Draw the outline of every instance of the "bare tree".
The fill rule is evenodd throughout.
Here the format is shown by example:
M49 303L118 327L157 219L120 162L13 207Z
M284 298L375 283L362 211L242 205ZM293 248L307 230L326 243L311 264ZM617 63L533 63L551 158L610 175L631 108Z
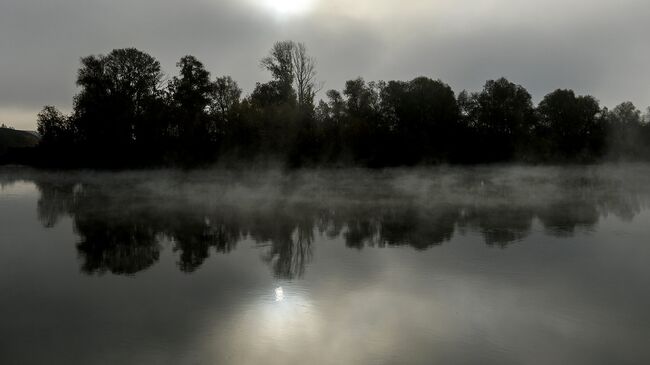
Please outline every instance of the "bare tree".
M275 81L280 83L283 88L293 88L299 107L309 107L313 106L315 94L319 91L319 87L316 82L316 62L314 58L308 55L307 48L304 43L298 43L291 41L284 41L275 43L268 56L262 59L261 66L271 72Z
M294 82L299 106L304 107L313 106L313 103L315 95L318 91L315 79L316 75L316 62L314 58L308 55L306 47L304 43L294 43L292 51L292 65L294 77Z

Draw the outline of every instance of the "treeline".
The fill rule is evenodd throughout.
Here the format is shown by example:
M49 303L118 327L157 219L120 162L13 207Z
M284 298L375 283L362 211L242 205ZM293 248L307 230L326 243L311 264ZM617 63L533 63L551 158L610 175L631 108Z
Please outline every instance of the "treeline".
M46 106L38 116L38 130L42 137L33 163L54 166L127 167L174 165L193 166L221 162L281 162L293 166L316 165L344 165L385 166L437 163L475 163L509 161L536 162L590 162L605 159L650 159L650 117L643 118L641 112L629 101L610 110L603 108L593 96L578 96L572 90L556 90L549 94L535 107L526 89L503 78L487 81L482 91L454 93L450 85L423 76L410 81L366 82L361 78L346 82L343 91L327 90L325 100L314 101L321 85L316 81L316 63L301 43L286 41L276 43L260 65L271 73L271 81L257 84L251 94L244 97L237 83L228 76L213 78L202 63L193 56L184 56L178 63L179 74L168 79L161 70L159 62L151 56L133 48L115 50L107 54L82 58L76 82L81 91L75 96L72 114L64 115L53 106Z

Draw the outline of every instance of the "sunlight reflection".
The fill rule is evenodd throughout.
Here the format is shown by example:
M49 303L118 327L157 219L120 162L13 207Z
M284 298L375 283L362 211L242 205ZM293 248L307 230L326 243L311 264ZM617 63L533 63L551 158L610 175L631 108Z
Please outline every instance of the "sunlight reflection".
M284 291L282 287L279 287L275 289L275 301L278 302L283 301L284 299Z

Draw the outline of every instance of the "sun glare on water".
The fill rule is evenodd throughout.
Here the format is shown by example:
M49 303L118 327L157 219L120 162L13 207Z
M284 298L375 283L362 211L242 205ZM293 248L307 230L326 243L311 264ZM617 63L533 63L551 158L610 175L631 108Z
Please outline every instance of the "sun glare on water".
M282 287L279 287L275 289L275 298L276 302L280 302L284 300L284 291Z

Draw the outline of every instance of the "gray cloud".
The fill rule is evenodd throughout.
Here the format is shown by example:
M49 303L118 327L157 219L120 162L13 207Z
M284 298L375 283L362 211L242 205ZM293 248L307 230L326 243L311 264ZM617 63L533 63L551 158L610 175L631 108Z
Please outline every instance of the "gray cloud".
M557 87L572 88L581 93L593 94L608 106L630 99L643 109L650 103L650 73L647 68L650 46L646 38L650 31L650 2L639 0L594 3L588 0L524 2L512 0L418 1L359 0L352 3L341 0L312 0L311 10L302 14L282 15L273 12L268 0L190 0L181 2L168 0L103 1L99 0L3 0L0 12L0 121L31 130L35 127L35 115L43 104L53 104L68 110L76 89L74 83L80 57L126 46L135 46L158 57L167 73L175 74L175 62L186 53L201 58L214 75L230 74L248 91L267 76L258 66L258 61L275 40L292 39L306 42L319 62L319 76L329 88L341 89L345 80L359 76L369 79L407 79L421 74L442 79L458 90L479 89L486 79L505 76L527 87L537 100Z

